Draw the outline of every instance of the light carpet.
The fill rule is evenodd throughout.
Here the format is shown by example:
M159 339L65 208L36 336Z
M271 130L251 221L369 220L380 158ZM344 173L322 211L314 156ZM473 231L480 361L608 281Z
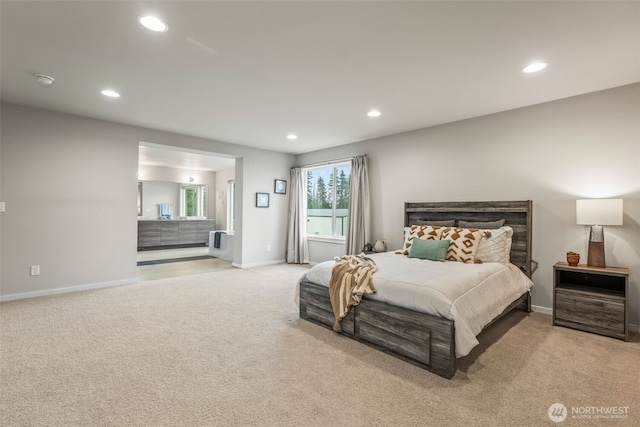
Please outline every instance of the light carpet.
M306 268L300 266L280 265L247 270L231 269L204 274L145 282L134 285L1 303L0 308L0 426L483 426L554 426L547 413L551 404L562 403L570 413L560 425L583 426L640 425L640 339L636 333L629 343L551 325L551 316L513 312L480 335L481 345L459 363L459 370L452 380L447 380L299 318L293 297L296 281ZM626 408L624 417L614 418L584 413L613 407Z

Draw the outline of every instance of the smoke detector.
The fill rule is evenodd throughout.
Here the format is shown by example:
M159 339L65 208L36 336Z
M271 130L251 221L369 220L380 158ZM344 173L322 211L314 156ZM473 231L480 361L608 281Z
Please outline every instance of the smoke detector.
M33 75L35 76L38 82L45 85L49 85L53 83L54 82L54 78L50 76L42 74L37 74Z

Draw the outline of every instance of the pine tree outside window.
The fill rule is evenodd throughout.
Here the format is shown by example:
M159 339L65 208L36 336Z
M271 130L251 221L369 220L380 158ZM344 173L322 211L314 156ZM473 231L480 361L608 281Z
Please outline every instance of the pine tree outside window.
M327 237L344 239L346 235L347 219L349 203L349 190L351 166L349 162L329 166L306 169L307 177L307 236Z
M180 209L180 216L188 218L207 218L207 185L182 185L180 193L181 204Z

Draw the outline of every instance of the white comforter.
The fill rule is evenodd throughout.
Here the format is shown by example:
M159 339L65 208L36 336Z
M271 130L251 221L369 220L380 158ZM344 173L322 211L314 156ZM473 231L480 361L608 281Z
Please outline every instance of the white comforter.
M366 295L366 299L371 299L453 320L455 324L456 357L466 356L478 343L476 337L483 328L500 314L507 306L533 286L531 280L512 264L507 265L499 263L469 264L449 261L442 262L423 260L387 252L370 255L379 267L379 271L373 276L373 284L377 290L376 294ZM308 281L328 287L334 261L328 261L316 265L305 274Z

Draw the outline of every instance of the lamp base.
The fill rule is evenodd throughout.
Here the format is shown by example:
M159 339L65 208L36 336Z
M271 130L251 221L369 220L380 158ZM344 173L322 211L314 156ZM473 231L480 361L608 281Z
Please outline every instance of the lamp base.
M588 250L588 256L587 265L590 267L602 268L606 267L605 257L604 240L604 234L602 226L592 226L591 228L589 245Z

